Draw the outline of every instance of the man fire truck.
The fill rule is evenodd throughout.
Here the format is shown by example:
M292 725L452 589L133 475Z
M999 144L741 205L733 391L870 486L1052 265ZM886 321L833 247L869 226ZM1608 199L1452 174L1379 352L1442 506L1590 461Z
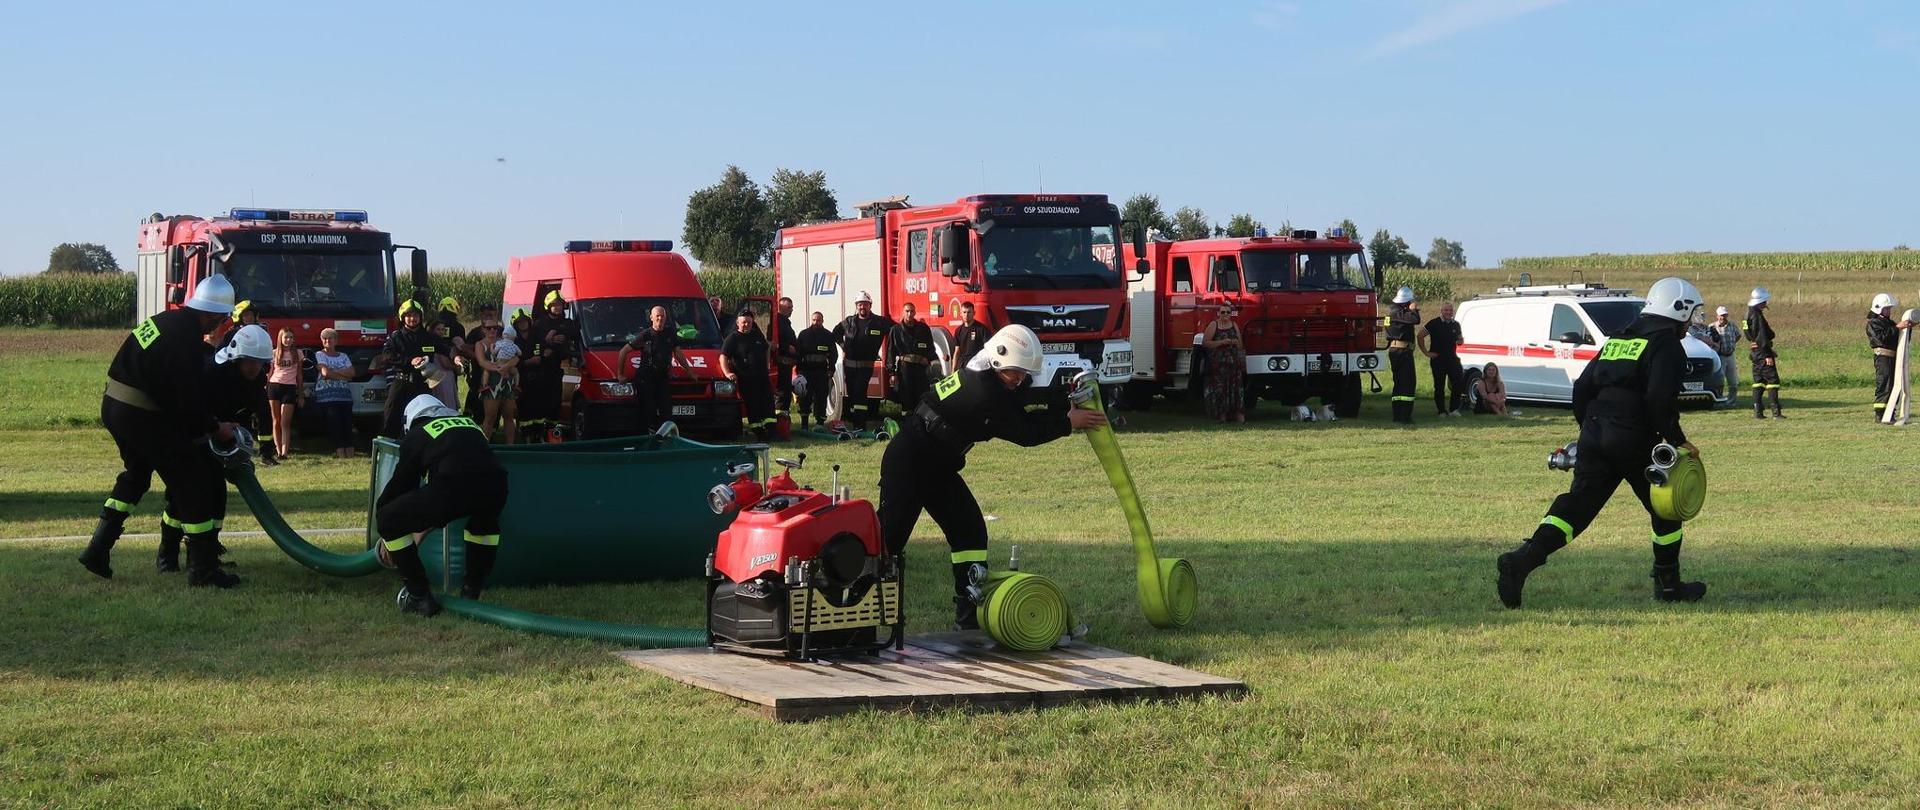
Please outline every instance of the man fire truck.
M1232 305L1245 349L1247 403L1265 398L1296 406L1316 396L1339 417L1351 418L1359 411L1363 374L1380 369L1385 362L1377 347L1376 279L1369 272L1362 245L1336 227L1324 237L1310 230L1295 230L1285 235L1151 242L1142 254L1130 253L1128 260L1144 255L1148 272L1130 284L1133 342L1137 355L1125 400L1130 407L1145 409L1157 393L1201 390L1199 337L1220 307Z
M967 358L952 358L953 331L962 325L961 305L970 302L989 330L1015 324L1030 327L1043 342L1042 370L1033 376L1033 386L1063 389L1079 371L1094 370L1102 384L1120 384L1132 376L1133 350L1127 339L1125 296L1126 269L1118 263L1119 212L1104 195L989 195L966 196L952 203L911 207L902 196L857 205L860 218L788 227L777 233L774 264L779 295L793 298L798 312L823 312L827 323L838 323L854 310L854 297L863 290L875 293L874 312L899 313L905 304L913 304L931 328L936 355L929 380L960 367ZM876 399L889 389L884 373L874 373L867 395ZM887 357L875 365L884 370Z
M355 376L351 383L355 417L372 426L380 421L387 392L387 379L369 369L388 333L396 328L395 316L398 300L394 258L397 249L411 250L410 296L426 287L427 253L419 248L394 244L389 234L372 228L365 211L341 210L234 208L224 217L154 214L141 222L136 270L138 322L158 312L180 308L200 282L212 275L225 275L234 288L235 301L246 301L270 335L291 329L298 347L309 355L321 347L320 331L335 329L339 348L353 360ZM302 372L305 385L312 386L316 373L311 364Z

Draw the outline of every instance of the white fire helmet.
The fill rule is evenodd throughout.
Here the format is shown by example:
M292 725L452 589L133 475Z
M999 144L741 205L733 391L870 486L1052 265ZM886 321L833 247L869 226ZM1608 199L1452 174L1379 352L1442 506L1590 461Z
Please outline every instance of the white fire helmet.
M1684 279L1676 277L1668 277L1655 282L1650 289L1641 314L1658 316L1683 323L1693 320L1695 314L1703 306L1702 295L1695 285Z
M985 343L974 361L994 370L1018 368L1033 376L1042 372L1043 353L1039 337L1028 327L1016 324L1004 327L997 332Z
M855 303L872 303L872 298L869 292L865 291L860 291L855 297Z
M234 288L225 276L215 274L203 279L196 285L193 293L184 304L185 308L193 309L201 312L228 315L232 314L235 304Z
M1748 304L1751 307L1769 302L1771 297L1769 291L1764 287L1756 287L1752 290Z
M216 353L215 362L223 364L239 358L250 358L265 362L272 359L273 342L266 330L258 324L250 324L237 330L229 344Z
M1404 304L1413 302L1416 297L1413 289L1409 286L1400 286L1391 300L1393 304Z
M459 412L447 407L440 399L432 394L420 394L408 402L404 409L405 429L410 431L421 418L436 418L444 416L458 416Z
M1879 313L1890 308L1898 308L1898 303L1897 298L1891 294L1882 292L1875 295L1872 301L1871 308L1872 312Z

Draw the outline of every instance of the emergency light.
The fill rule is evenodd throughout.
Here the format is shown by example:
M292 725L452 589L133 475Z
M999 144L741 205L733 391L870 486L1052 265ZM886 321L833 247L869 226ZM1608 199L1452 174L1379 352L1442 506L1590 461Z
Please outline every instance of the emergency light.
M590 252L667 252L672 250L672 242L668 240L569 240L564 245L564 251L569 253Z
M364 223L368 221L368 215L366 211L351 210L274 209L237 208L229 210L230 219L246 221L305 222L343 222Z

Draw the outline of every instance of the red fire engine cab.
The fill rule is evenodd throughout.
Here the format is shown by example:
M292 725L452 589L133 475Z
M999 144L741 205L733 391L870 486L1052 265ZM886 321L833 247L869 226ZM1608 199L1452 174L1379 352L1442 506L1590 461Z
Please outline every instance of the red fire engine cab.
M1370 274L1362 245L1337 228L1324 237L1307 230L1295 230L1285 235L1151 242L1143 253L1149 271L1130 285L1135 362L1125 401L1133 408L1149 407L1155 393L1200 390L1203 332L1223 305L1233 304L1246 356L1248 405L1261 398L1296 406L1317 395L1343 419L1358 414L1362 389L1361 376L1384 367L1384 356L1377 344L1376 277Z

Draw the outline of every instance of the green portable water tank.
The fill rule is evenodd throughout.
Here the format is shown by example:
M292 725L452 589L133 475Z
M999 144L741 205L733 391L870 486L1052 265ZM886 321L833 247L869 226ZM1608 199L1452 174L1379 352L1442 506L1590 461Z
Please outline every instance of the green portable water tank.
M712 514L705 495L714 485L730 481L726 468L741 462L757 462L765 446L710 445L683 439L645 436L552 444L494 446L495 455L509 475L509 497L501 518L501 545L489 586L625 582L698 576L728 518ZM429 533L420 550L430 577L440 589L456 588L461 581L464 519L449 526L444 560L440 532ZM374 443L367 522L369 547L376 541L374 505L397 463L398 443L382 438Z

